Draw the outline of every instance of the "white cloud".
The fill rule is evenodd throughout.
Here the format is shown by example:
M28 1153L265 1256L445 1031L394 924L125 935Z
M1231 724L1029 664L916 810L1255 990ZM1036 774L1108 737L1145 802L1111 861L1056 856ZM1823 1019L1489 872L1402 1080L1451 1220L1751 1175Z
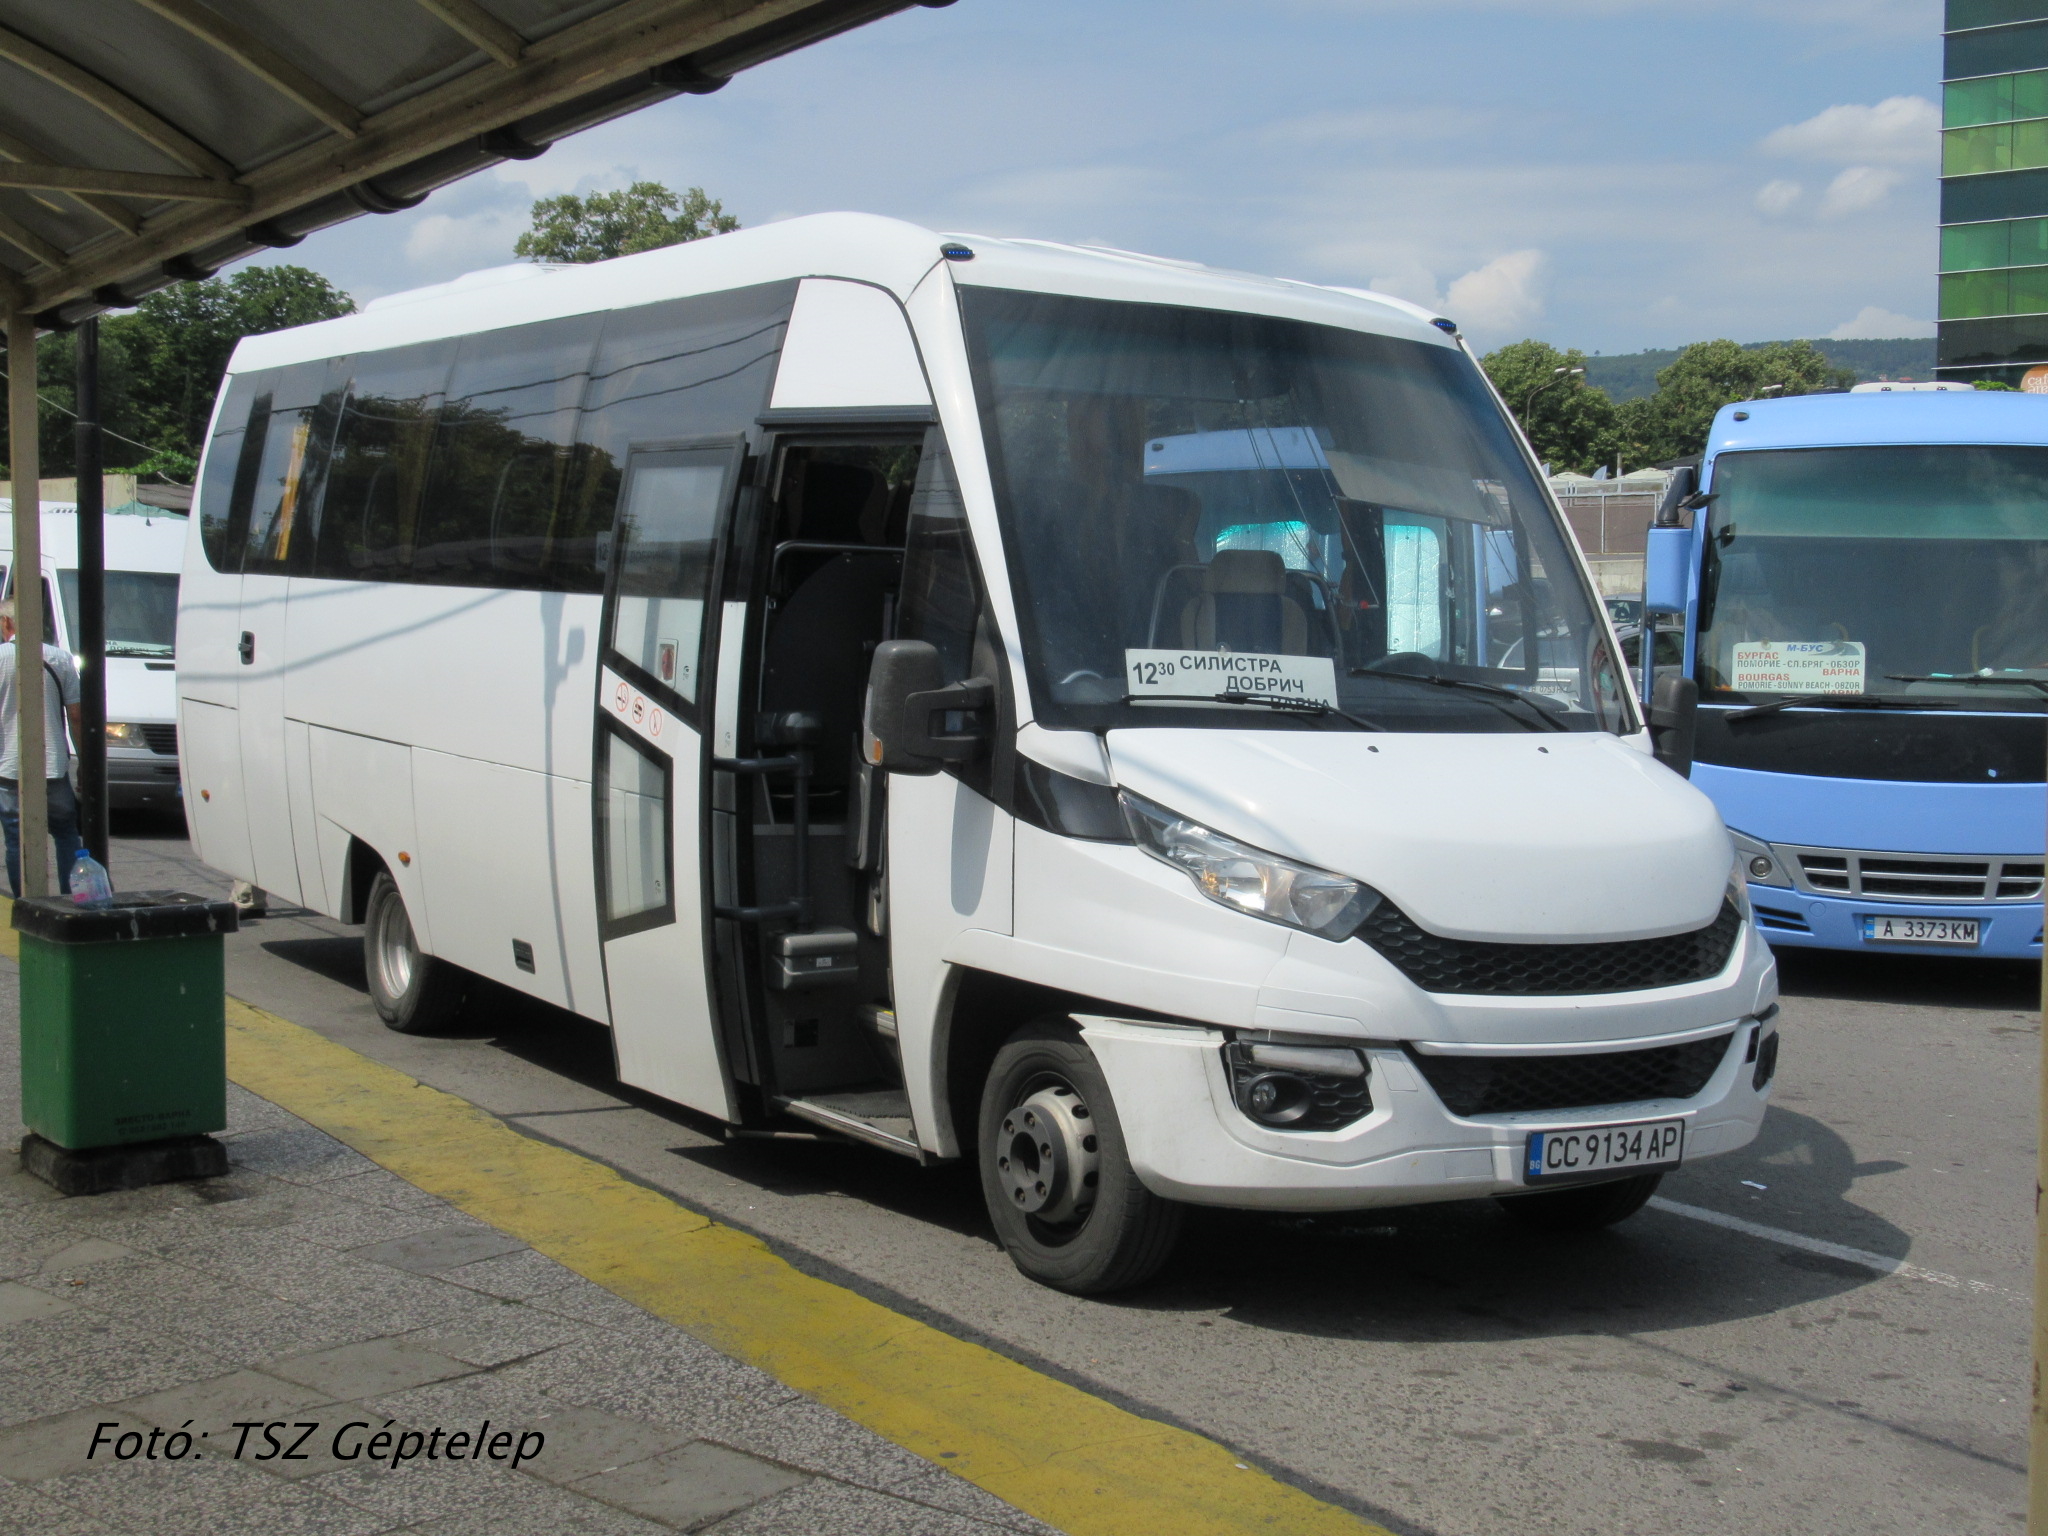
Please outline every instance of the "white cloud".
M1802 197L1803 189L1800 183L1783 179L1774 179L1759 189L1754 200L1756 209L1765 215L1775 217L1788 211Z
M1877 207L1886 201L1892 189L1905 179L1905 173L1893 168L1854 164L1839 173L1829 185L1821 198L1818 211L1823 218L1839 217Z
M1543 251L1526 248L1505 254L1454 280L1446 291L1443 308L1465 328L1484 334L1498 334L1521 328L1542 317L1544 310L1543 281L1547 264Z
M1828 333L1829 338L1839 340L1862 339L1926 338L1937 334L1934 322L1916 319L1873 305L1866 305L1850 320L1838 326Z
M522 213L500 207L464 215L431 214L418 219L406 236L403 249L408 262L423 271L422 281L438 281L469 270L498 265L513 259L512 246L528 222Z
M1776 129L1761 140L1758 146L1765 154L1840 163L1907 165L1929 163L1938 158L1940 114L1933 101L1917 96L1894 96L1872 105L1834 105L1803 121Z

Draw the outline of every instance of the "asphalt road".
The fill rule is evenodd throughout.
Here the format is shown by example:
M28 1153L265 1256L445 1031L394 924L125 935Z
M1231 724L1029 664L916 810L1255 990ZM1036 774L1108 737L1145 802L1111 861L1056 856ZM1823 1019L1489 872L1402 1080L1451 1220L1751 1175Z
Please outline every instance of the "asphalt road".
M363 994L359 930L282 910L230 940L232 991L762 1235L796 1263L1138 1409L1200 1429L1272 1471L1406 1532L1467 1536L1957 1533L2019 1530L2023 1521L2038 980L2032 969L1959 961L1782 957L1784 1052L1774 1106L1758 1144L1667 1178L1659 1206L1592 1238L1530 1238L1481 1202L1313 1219L1198 1212L1166 1279L1130 1297L1080 1301L1028 1284L994 1246L973 1181L956 1169L920 1169L880 1151L811 1141L725 1143L712 1123L616 1085L603 1029L488 987L459 1034L416 1040L383 1030ZM225 888L191 854L178 822L117 822L113 873L123 887ZM1851 1253L1905 1265L1884 1274Z

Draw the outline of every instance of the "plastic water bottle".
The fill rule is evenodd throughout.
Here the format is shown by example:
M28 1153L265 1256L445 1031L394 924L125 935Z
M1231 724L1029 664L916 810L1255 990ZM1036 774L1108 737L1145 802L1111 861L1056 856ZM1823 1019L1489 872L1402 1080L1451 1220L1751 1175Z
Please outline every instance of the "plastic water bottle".
M70 875L70 892L73 903L80 907L91 909L110 908L113 904L113 889L108 871L82 847L77 853Z

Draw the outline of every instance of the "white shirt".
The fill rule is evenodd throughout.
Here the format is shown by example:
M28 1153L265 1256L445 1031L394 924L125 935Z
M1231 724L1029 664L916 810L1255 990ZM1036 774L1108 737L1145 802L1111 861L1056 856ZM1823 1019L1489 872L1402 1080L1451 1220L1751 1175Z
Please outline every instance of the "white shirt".
M63 709L80 701L82 689L72 656L56 646L43 646L45 669L43 691L46 780L67 776L70 754ZM0 778L19 781L20 753L18 707L15 690L17 642L0 643Z

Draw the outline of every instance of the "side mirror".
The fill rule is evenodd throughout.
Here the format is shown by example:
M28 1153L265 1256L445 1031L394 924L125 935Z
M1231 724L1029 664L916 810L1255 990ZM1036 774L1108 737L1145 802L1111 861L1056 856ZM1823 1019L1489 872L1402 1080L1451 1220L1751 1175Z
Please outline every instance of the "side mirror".
M1690 464L1676 467L1664 495L1654 515L1646 539L1644 579L1645 630L1650 629L1655 613L1684 613L1690 582L1690 568L1694 545L1692 529L1694 513L1703 502L1698 493L1698 468Z
M1656 681L1648 718L1653 757L1682 776L1689 777L1694 753L1699 690L1695 679L1669 673Z
M990 734L989 715L995 698L994 684L985 678L946 684L939 655L930 641L892 639L877 646L871 668L864 720L863 749L869 763L890 772L920 775L936 774L946 763L969 762L980 753Z

